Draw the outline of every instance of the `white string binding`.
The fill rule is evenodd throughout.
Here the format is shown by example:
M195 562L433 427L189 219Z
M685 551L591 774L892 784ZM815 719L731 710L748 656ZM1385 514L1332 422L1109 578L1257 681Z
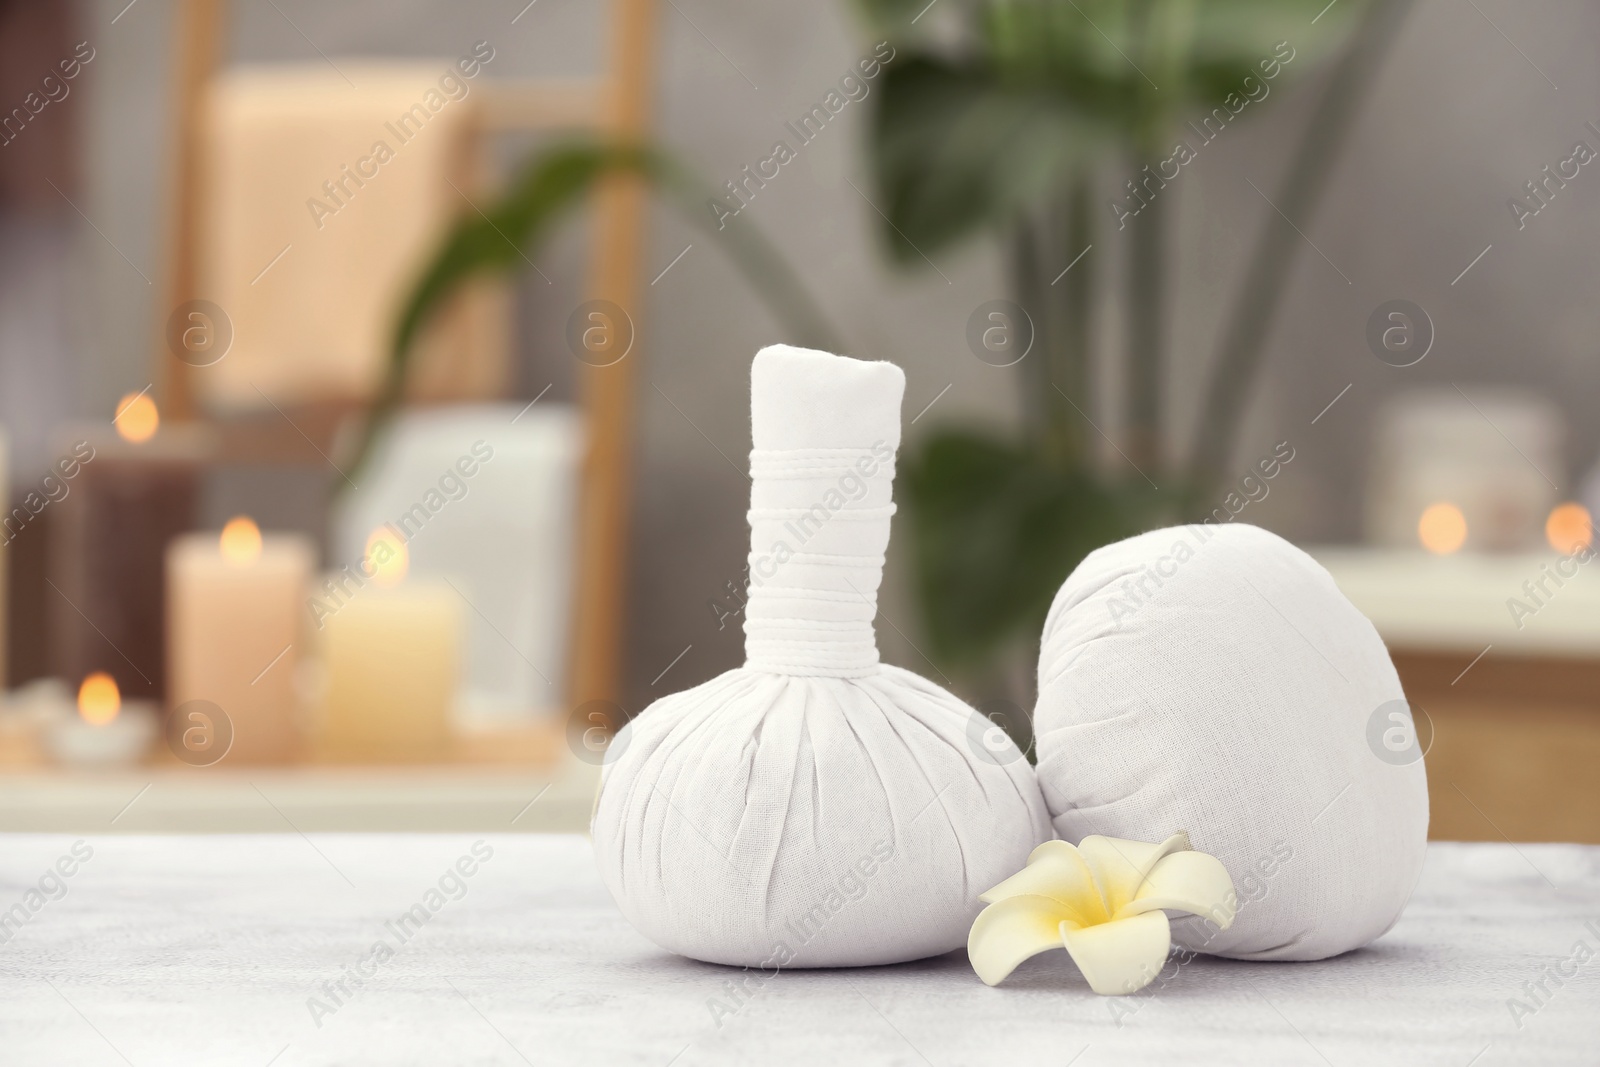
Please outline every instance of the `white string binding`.
M891 518L897 510L892 500L893 456L870 448L812 448L751 451L752 504L746 515L751 527L750 576L744 623L747 668L781 674L850 678L874 674L880 665L873 626Z

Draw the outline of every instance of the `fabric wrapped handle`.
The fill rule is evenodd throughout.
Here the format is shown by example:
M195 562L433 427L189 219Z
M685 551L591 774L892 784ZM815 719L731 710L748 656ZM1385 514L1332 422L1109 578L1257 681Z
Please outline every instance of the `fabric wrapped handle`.
M890 528L895 453L899 444L904 374L892 364L864 362L788 346L772 346L758 353L752 367L751 542L745 624L747 668L801 676L858 677L875 673L879 662L873 626Z

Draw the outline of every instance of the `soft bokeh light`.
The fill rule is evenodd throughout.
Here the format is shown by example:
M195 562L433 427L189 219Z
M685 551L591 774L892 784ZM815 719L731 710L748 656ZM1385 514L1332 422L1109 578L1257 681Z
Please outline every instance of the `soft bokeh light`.
M380 526L370 534L366 544L367 569L373 572L372 579L379 587L389 587L399 584L409 571L409 552L405 542L388 526Z
M115 719L119 712L121 703L119 688L113 678L105 672L94 672L87 676L81 684L77 701L79 713L84 720L95 725L103 725Z
M262 536L258 525L247 516L239 516L230 520L223 528L220 538L220 547L222 555L229 563L240 566L248 565L258 559L262 550Z
M1418 536L1423 547L1429 551L1438 554L1450 554L1460 549L1465 542L1468 530L1465 518L1460 508L1448 502L1440 502L1431 505L1424 510L1418 525Z
M1546 538L1551 547L1563 554L1572 554L1590 545L1592 541L1593 531L1592 517L1586 507L1574 502L1566 502L1555 507L1549 514L1545 527Z
M113 421L120 436L131 443L142 443L153 437L159 426L160 418L156 403L144 392L124 395L117 404L117 414Z

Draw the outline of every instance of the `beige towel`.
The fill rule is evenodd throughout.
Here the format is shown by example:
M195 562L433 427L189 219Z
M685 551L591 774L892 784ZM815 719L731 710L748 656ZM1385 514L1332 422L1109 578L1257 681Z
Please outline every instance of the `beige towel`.
M450 220L472 210L463 193L477 201L469 165L483 79L464 79L448 59L377 64L341 59L335 71L326 64L251 66L229 69L214 82L208 95L199 295L220 305L233 323L233 346L222 360L195 373L199 394L215 410L368 397L379 379L400 303ZM423 364L449 361L453 369L451 393L470 395L494 392L505 361L489 356L497 338L485 336L485 318L498 312L479 299L478 314L462 309L424 342Z

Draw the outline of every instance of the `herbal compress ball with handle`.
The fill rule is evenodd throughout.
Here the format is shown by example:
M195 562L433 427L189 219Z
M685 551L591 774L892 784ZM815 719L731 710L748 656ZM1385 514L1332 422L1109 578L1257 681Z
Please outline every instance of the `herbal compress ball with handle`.
M1238 893L1238 914L1226 931L1191 919L1173 923L1173 940L1193 949L1242 959L1315 960L1363 946L1397 922L1422 870L1428 822L1428 797L1422 756L1397 674L1376 630L1311 556L1264 529L1237 523L1159 529L1101 548L1082 561L1057 594L1043 632L1035 722L1040 786L1061 837L1072 843L1092 834L1147 841L1186 831L1195 849L1221 859Z
M910 671L879 663L873 627L890 521L904 375L896 366L776 345L758 352L752 368L751 544L745 666L650 705L614 741L591 828L602 877L629 922L665 949L705 961L767 968L886 964L948 952L963 945L983 891L1022 868L1034 846L1052 834L1031 768L1015 747L999 746L971 707Z

